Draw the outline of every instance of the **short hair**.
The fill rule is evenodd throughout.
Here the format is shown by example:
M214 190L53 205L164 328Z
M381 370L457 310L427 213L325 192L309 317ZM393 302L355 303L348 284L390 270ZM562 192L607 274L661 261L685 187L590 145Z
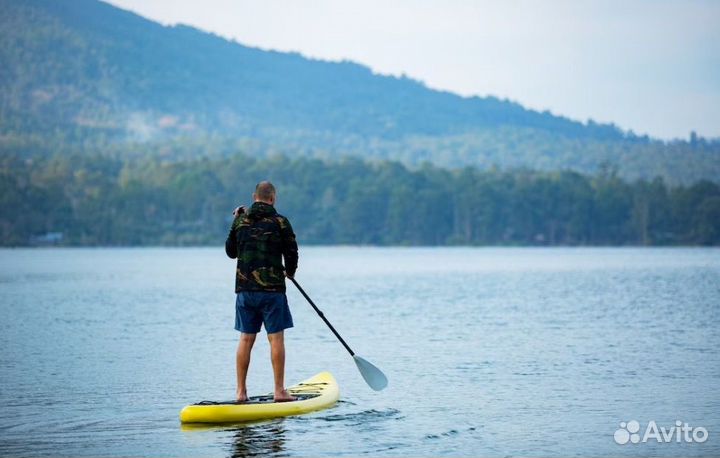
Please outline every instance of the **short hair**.
M272 199L276 194L276 190L273 184L269 181L261 181L256 185L255 192L257 198L261 200L267 201Z

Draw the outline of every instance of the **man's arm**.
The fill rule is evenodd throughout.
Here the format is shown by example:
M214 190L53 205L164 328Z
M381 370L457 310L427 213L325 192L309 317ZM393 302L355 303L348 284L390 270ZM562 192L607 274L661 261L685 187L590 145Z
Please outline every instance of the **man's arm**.
M225 250L226 254L229 258L233 259L237 258L237 254L236 233L235 226L234 222L233 222L225 243Z
M226 254L229 258L233 259L237 258L237 248L236 229L236 225L238 217L244 212L244 207L240 206L233 211L233 215L235 216L225 243L225 250Z
M286 276L292 278L294 276L298 266L298 248L295 235L291 225L287 218L282 217L279 222L282 242L282 252L284 260L285 270Z

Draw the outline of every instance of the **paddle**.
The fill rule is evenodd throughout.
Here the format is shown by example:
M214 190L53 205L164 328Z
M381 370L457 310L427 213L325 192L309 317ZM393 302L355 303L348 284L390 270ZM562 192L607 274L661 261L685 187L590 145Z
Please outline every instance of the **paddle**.
M380 369L361 357L354 354L354 352L325 317L323 313L315 304L294 278L288 277L296 287L338 339L353 358L358 369L366 382L373 390L378 391L382 390L387 386L388 382L387 378Z

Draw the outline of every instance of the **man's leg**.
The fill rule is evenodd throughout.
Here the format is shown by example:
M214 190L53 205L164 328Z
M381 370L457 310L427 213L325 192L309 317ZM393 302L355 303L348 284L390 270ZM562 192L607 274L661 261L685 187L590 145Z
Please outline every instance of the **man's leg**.
M284 383L285 354L284 339L284 331L268 334L268 339L270 344L271 358L274 376L274 397L275 401L291 401L295 399L285 390Z
M246 380L250 361L251 351L257 334L241 333L236 355L236 364L237 384L236 399L239 401L245 401L248 399L247 394Z

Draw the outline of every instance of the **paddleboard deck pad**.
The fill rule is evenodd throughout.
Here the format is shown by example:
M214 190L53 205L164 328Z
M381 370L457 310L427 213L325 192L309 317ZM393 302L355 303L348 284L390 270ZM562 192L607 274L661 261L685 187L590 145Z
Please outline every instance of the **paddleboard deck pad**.
M328 372L322 372L294 386L288 388L289 393L297 400L288 402L275 402L272 395L256 396L250 397L248 401L242 402L234 401L202 401L198 403L186 406L180 411L180 422L185 423L210 423L214 424L243 422L289 416L299 415L328 408L335 404L339 398L339 387L333 376Z

